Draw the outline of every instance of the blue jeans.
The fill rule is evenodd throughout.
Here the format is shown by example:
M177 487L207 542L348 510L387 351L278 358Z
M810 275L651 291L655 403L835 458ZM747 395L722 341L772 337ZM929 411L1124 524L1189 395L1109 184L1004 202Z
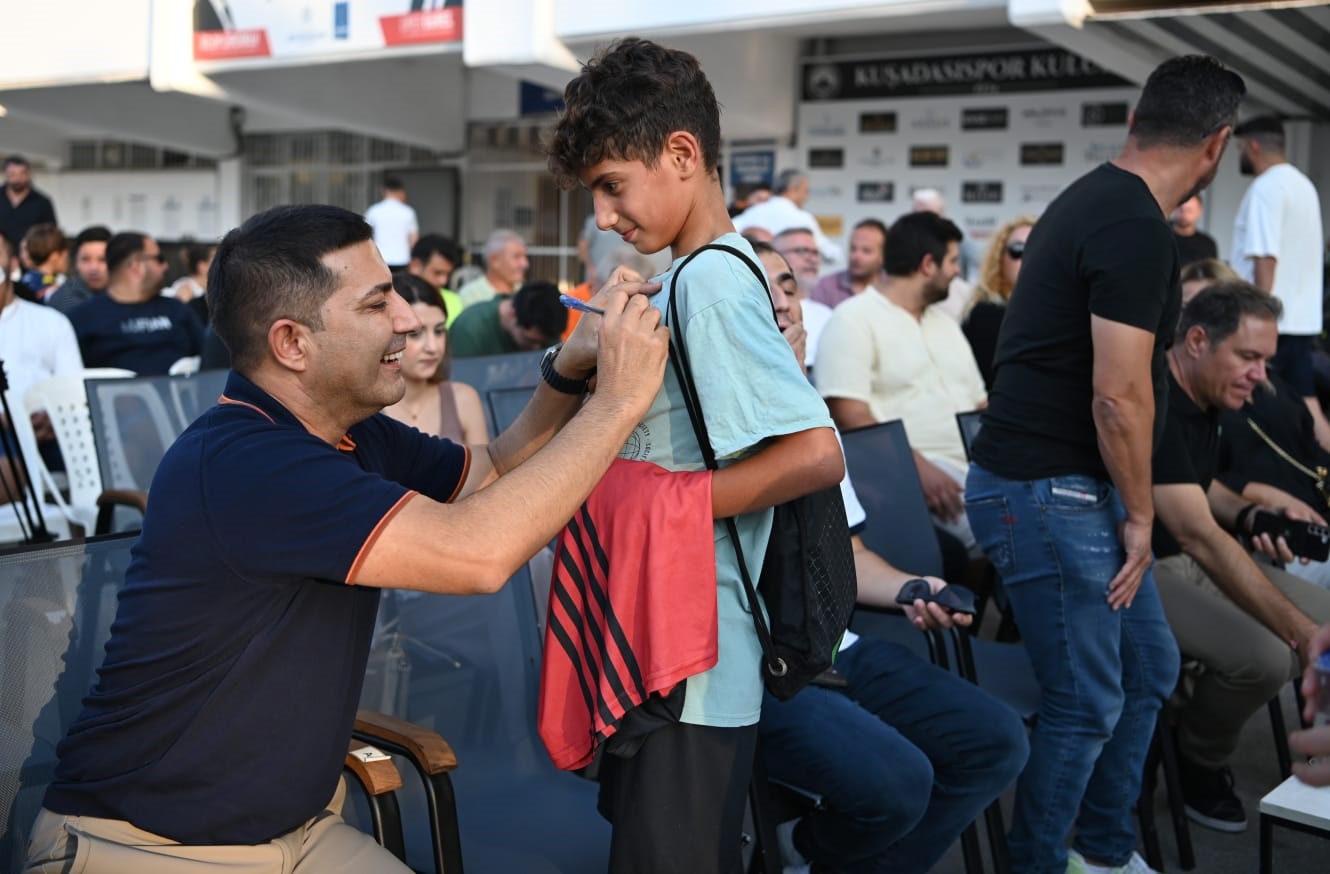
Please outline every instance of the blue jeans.
M1029 753L1025 729L1016 713L975 686L919 658L902 645L864 637L837 657L837 668L848 680L847 688L834 690L811 685L786 702L765 695L759 731L769 776L823 796L827 808L810 814L795 828L794 845L806 858L838 872L888 872L911 874L928 872L972 820L1017 777Z
M1028 763L1018 783L1010 847L1014 874L1064 874L1066 866L1065 838L1074 822L1077 832L1074 845L1087 858L1114 866L1125 864L1137 845L1132 816L1158 712L1174 687L1179 669L1179 652L1163 613L1152 572L1147 571L1131 607L1114 612L1106 600L1107 586L1125 561L1117 530L1126 513L1111 483L1080 474L1032 481L1008 481L972 464L965 489L966 509L977 540L1003 579L1043 694Z

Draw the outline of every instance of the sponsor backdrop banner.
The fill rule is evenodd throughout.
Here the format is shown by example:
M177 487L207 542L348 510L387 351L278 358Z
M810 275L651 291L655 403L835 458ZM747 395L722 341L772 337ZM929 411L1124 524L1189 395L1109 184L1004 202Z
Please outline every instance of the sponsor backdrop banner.
M1007 218L1026 213L1038 215L1067 184L1117 153L1125 138L1127 115L1139 90L1088 61L1056 48L943 57L814 62L803 65L803 98L798 111L798 154L811 178L810 197L807 205L831 236L834 228L845 234L860 219L871 217L890 223L909 209L913 192L921 188L939 188L947 202L947 214L980 247Z
M255 59L327 58L381 50L390 47L461 41L462 35L462 10L460 0L326 0L322 3L299 0L194 0L194 58L214 69L230 61L251 61Z

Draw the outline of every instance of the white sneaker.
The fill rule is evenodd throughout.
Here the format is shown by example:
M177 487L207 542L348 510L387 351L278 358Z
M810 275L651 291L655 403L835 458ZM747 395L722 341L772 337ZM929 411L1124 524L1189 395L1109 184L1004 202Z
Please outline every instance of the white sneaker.
M1093 865L1088 863L1082 855L1073 849L1069 851L1067 874L1157 874L1138 853L1134 853L1125 865L1114 867Z
M796 819L780 823L776 827L777 848L782 866L782 874L810 874L811 867L809 862L798 852L793 843L793 832L800 819Z

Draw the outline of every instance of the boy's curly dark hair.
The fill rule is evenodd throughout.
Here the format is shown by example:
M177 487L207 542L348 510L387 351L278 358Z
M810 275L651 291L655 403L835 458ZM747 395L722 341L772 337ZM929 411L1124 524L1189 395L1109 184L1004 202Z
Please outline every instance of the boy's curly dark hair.
M577 186L580 173L606 159L639 161L654 168L671 132L683 130L693 134L699 141L706 167L710 171L717 166L720 142L719 107L712 87L693 55L632 36L615 42L598 52L564 90L565 108L546 147L549 166L559 185L566 190Z

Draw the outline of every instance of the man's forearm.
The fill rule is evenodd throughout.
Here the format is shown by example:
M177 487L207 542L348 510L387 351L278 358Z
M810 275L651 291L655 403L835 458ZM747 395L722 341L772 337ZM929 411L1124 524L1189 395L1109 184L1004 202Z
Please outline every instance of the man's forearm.
M1239 543L1216 526L1211 534L1185 546L1186 550L1201 566L1213 582L1241 609L1258 620L1281 639L1292 644L1303 641L1316 625L1267 579Z
M1153 519L1153 504L1151 494L1151 464L1153 441L1154 400L1151 387L1147 386L1145 391L1113 398L1097 395L1093 401L1093 412L1101 455L1126 510L1128 519L1146 523Z
M1274 257L1262 256L1253 258L1253 284L1258 288L1267 293L1272 293L1273 289L1277 262Z

